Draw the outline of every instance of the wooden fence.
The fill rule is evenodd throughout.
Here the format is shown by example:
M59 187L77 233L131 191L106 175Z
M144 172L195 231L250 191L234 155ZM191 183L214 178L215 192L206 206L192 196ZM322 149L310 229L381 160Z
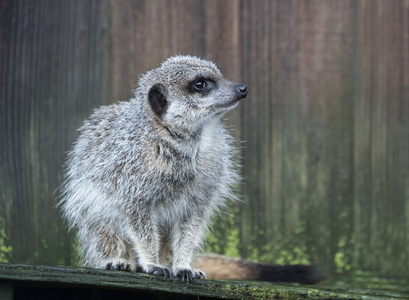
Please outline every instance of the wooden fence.
M59 212L54 207L57 201L55 191L62 180L62 168L66 153L77 136L76 130L94 107L130 98L140 73L154 67L164 59L175 54L190 54L214 60L228 78L248 84L250 94L229 117L229 123L241 149L243 184L241 188L243 203L232 205L231 215L222 214L209 237L207 250L276 263L316 263L329 272L364 270L394 276L407 276L409 267L409 0L359 0L329 1L162 0L153 1L107 0L35 0L0 0L0 262L75 265L74 233L68 234Z

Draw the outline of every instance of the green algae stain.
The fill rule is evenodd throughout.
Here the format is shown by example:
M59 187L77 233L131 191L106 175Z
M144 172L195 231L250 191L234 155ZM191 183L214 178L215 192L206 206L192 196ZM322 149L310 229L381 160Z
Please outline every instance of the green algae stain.
M230 210L228 214L224 214L218 217L213 224L212 229L208 234L205 250L207 252L222 254L232 257L241 257L240 253L240 249L245 248L246 258L253 261L258 261L277 264L311 264L311 249L308 248L306 238L306 226L305 222L301 222L295 227L292 235L285 234L277 228L268 230L264 228L255 227L253 231L256 232L252 236L252 242L242 246L240 239L240 229L238 217L240 210L236 207ZM295 234L298 239L292 239ZM273 241L268 239L273 236Z
M271 231L266 230L265 233L266 237L274 237L274 241L265 242L260 246L256 246L252 244L246 246L249 254L250 254L248 258L255 261L259 261L283 265L284 264L311 264L311 259L310 255L311 249L308 248L305 237L305 224L301 223L295 227L293 234L291 237L289 235L282 232L276 227ZM294 236L298 237L295 240L293 237Z
M84 264L84 262L81 254L79 250L79 241L76 237L74 240L74 241L71 246L71 253L70 258L71 266L83 266Z
M335 269L336 273L341 273L347 271L351 271L352 267L350 259L349 246L350 243L353 243L353 241L348 241L348 237L344 235L339 238L337 246L338 246L338 250L334 255L334 262L336 270Z
M45 250L46 249L49 247L47 242L45 238L42 238L41 241L42 246Z
M12 248L11 246L7 246L7 242L8 238L6 234L5 226L5 222L3 218L1 216L0 218L0 263L9 263L9 259L11 258L12 254Z
M217 217L214 221L210 231L207 235L205 250L207 252L209 252L221 254L225 254L231 257L240 257L239 248L240 241L239 234L239 227L237 223L236 217L238 210L237 208L231 208L227 214L223 214Z

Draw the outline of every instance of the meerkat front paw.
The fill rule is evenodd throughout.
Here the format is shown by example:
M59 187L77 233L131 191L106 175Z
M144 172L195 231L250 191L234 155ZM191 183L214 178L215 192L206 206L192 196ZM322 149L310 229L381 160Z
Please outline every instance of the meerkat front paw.
M177 269L174 273L177 277L181 277L181 281L183 282L186 281L187 283L192 282L196 279L204 279L206 278L206 274L202 271L200 269L194 268L180 268L182 269Z
M131 271L131 267L130 264L119 263L117 264L111 262L106 265L105 269L110 270L116 270L127 271Z
M105 265L104 269L108 270L112 270L131 271L135 271L136 269L136 263L122 259L115 259L111 260L107 260L104 264Z
M170 281L172 278L171 271L165 267L159 266L151 265L147 267L146 273L156 275L157 279L158 278L163 276L163 278L165 281L168 277Z

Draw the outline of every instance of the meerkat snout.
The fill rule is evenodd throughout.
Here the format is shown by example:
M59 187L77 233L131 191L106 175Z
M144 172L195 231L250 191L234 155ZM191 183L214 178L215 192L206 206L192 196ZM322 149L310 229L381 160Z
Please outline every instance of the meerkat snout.
M247 86L243 84L238 84L237 87L238 94L239 96L238 95L239 100L247 97Z

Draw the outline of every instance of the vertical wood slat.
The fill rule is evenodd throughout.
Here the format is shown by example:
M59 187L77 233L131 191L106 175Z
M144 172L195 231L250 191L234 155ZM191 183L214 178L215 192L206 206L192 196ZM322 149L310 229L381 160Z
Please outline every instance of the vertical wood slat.
M155 66L169 55L192 54L215 60L229 78L246 83L251 94L229 117L235 137L246 142L241 144L244 184L241 189L245 203L234 208L234 221L222 215L215 228L220 251L231 251L231 247L238 247L242 256L273 262L315 262L333 271L365 269L393 275L407 274L409 263L408 234L409 212L409 125L409 33L409 1L244 1L125 0L83 1L1 1L0 6L0 198L1 220L13 249L13 261L18 262L52 263L69 264L72 260L72 235L67 235L54 205L56 201L53 192L61 181L64 156L77 134L75 130L94 107L130 98L139 74Z
M98 1L83 2L79 1L65 2L35 1L2 1L2 5L7 11L1 21L2 33L2 65L8 65L2 73L1 84L2 121L1 132L3 142L1 154L1 200L7 232L13 249L13 260L31 263L37 262L69 264L72 240L69 236L59 214L55 208L56 201L54 193L62 179L61 170L65 155L76 134L75 130L80 124L91 108L99 104L101 88L100 80L101 64L96 62L103 61L102 33L101 11Z

